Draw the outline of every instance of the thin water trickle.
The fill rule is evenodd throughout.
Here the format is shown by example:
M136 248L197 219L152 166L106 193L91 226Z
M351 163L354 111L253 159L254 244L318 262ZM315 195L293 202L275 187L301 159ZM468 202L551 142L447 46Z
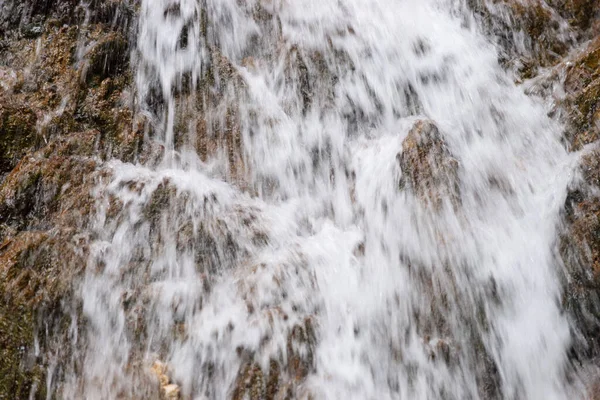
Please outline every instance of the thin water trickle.
M135 60L139 110L153 127L148 138L164 146L163 161L153 165L110 164L110 178L97 188L98 212L93 228L97 236L81 288L86 324L82 368L65 385L65 397L96 399L156 396L150 368L158 360L168 366L167 379L185 399L253 398L404 399L567 399L578 394L567 378L568 323L559 308L560 287L554 249L559 210L564 201L572 161L559 142L561 126L547 117L545 107L527 96L498 65L496 50L476 27L467 11L449 0L250 0L141 0Z

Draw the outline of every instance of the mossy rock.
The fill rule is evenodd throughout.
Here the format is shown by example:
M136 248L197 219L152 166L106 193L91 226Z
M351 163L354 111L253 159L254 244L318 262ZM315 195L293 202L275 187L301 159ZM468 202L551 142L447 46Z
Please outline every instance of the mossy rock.
M78 2L74 0L55 0L51 1L43 0L6 0L0 10L0 34L8 35L14 32L18 32L28 25L33 23L40 24L46 19L52 17L58 18L65 23L73 19L73 13Z
M0 399L7 398L27 398L36 388L45 390L44 369L38 363L39 361L34 353L34 343L36 331L36 315L33 304L39 302L34 300L37 294L33 283L34 277L29 262L27 253L42 243L47 236L41 233L25 233L16 238L5 241L0 248L0 262L2 266L0 270L0 355L2 362L0 362Z
M531 38L536 39L541 36L552 21L552 13L547 9L538 1L530 2L525 4L515 1L508 1L507 4L514 13L515 18Z
M100 23L109 25L111 28L115 28L120 31L126 31L135 15L135 7L127 1L123 0L93 0L89 2L90 20L91 23Z
M500 48L499 61L502 66L516 72L520 80L533 78L537 75L540 68L556 65L562 57L566 55L573 44L571 38L565 35L560 23L560 17L557 9L544 0L531 0L527 1L513 0L496 0L492 1L480 0L467 0L467 6L472 10L488 35L495 39Z
M8 172L15 166L17 162L36 142L36 133L35 126L37 118L35 114L32 110L25 107L16 107L0 103L0 176L4 173Z
M597 0L549 0L548 4L555 8L568 21L571 26L580 30L580 32L586 30L591 27L596 13L600 10L600 6Z
M560 255L565 266L566 275L562 303L576 330L574 349L579 358L589 359L600 355L600 278L600 199L594 195L594 191L600 184L600 153L596 151L584 156L581 161L581 174L584 181L579 186L570 189L564 205L564 218L565 226L560 237L559 246Z
M78 102L78 107L75 114L75 118L79 124L99 132L98 141L98 154L101 158L106 159L115 157L127 162L132 162L141 150L143 143L143 123L140 118L134 122L134 114L131 108L126 104L122 104L122 94L128 89L131 82L131 75L127 72L112 78L107 78L95 86L80 92L81 96Z
M600 37L594 41L590 43L588 47L571 63L566 72L565 85L567 92L575 94L590 85L595 79L600 78Z
M34 344L34 318L30 310L2 301L0 305L0 356L1 360L0 365L0 399L20 399L29 398L30 394L37 389L37 398L45 398L45 370L38 365L32 365L32 348Z
M565 75L564 88L567 95L560 105L566 116L567 128L565 136L569 150L578 151L584 146L600 139L600 37L590 43L579 55L564 66Z
M73 232L67 229L53 232L28 231L7 239L0 245L0 358L0 398L29 398L32 394L35 399L46 399L46 384L45 375L48 365L47 351L52 351L53 356L66 360L71 350L67 347L57 347L56 343L68 340L71 323L70 307L63 308L63 304L71 304L73 297L73 281L82 273L85 263L72 240ZM81 248L86 247L80 242Z
M8 175L0 186L0 223L8 225L14 229L21 230L41 227L48 228L63 223L63 219L76 215L76 219L68 221L74 227L81 226L86 215L91 212L90 185L93 183L97 162L91 158L57 156L49 158L42 158L43 150L35 153L36 158L25 159Z
M576 100L576 102L580 115L583 119L583 123L588 123L596 110L598 105L600 102L600 78L598 78L584 89L581 94Z
M127 39L122 34L114 32L102 38L90 51L89 56L89 66L86 75L86 80L89 84L93 80L101 81L109 77L113 77L126 71L129 64L129 48Z

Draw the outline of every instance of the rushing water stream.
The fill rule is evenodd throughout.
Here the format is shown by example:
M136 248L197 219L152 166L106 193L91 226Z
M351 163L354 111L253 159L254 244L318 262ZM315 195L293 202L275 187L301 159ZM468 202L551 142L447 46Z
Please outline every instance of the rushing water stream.
M73 359L80 370L68 377L63 390L66 398L144 398L153 394L148 371L157 359L168 366L168 379L185 399L259 398L396 399L564 399L577 397L577 386L569 378L567 353L571 340L568 321L560 311L560 269L554 252L560 205L564 204L571 160L560 143L561 126L547 117L545 106L528 96L498 64L496 50L465 8L451 0L141 0L135 57L139 113L151 123L147 139L160 143L165 152L160 162L134 165L114 162L107 180L97 188L98 214L93 224L97 237L80 290L86 322ZM244 393L244 373L254 368L253 382Z

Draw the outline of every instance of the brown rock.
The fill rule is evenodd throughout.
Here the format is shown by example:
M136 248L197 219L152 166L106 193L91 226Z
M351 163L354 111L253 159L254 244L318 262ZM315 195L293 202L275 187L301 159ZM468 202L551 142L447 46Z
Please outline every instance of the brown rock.
M287 338L286 352L287 364L282 357L270 360L268 374L262 370L258 364L248 361L244 362L239 370L233 391L232 400L240 400L245 398L267 400L299 398L304 398L301 394L301 387L310 372L314 371L314 356L316 341L312 318L306 318L302 324L296 324L289 332ZM246 358L252 356L241 349L239 353Z
M548 1L536 0L525 1L515 0L496 0L492 1L480 0L470 0L466 3L475 13L489 35L496 40L501 49L500 58L501 64L517 73L521 79L528 79L537 75L539 68L552 66L559 62L561 57L565 55L572 44L569 37L561 26L561 16L556 7L551 6Z
M573 321L577 331L576 336L575 351L580 358L590 358L600 354L599 330L600 316L600 200L593 192L600 182L600 164L599 160L600 152L596 151L583 157L581 166L584 182L581 186L570 189L566 200L564 217L565 225L560 240L560 253L565 266L566 274L566 283L563 298L563 305Z
M584 33L588 30L591 30L590 34L598 34L596 23L597 23L598 14L600 11L600 4L595 0L551 0L547 2L560 13L569 23L573 27Z
M561 106L565 109L569 126L566 136L571 150L579 150L585 145L594 142L600 138L600 122L598 118L600 109L600 36L596 40L592 41L580 55L570 62L566 70L566 76L564 86L567 94L565 100Z
M437 126L431 120L418 120L402 143L402 151L396 156L402 172L402 176L398 184L399 188L409 190L415 194L422 202L439 210L445 199L456 205L459 200L458 175L458 162L452 156Z
M264 398L265 391L266 389L264 379L264 374L261 369L257 364L247 364L241 369L235 384L235 387L232 396L232 400L241 400L248 397L251 400L260 400Z
M98 79L101 81L108 77L112 77L125 72L128 66L129 59L128 50L128 43L126 38L122 34L114 32L101 37L99 41L93 46L88 55L89 64L86 73L86 80Z
M315 338L311 319L307 318L304 324L294 326L287 338L287 345L288 369L289 373L295 381L299 382L306 378L310 371L314 369L314 356Z
M17 162L36 141L37 133L35 127L37 118L34 112L30 109L22 105L18 105L10 104L8 101L4 102L0 100L0 176L14 168Z

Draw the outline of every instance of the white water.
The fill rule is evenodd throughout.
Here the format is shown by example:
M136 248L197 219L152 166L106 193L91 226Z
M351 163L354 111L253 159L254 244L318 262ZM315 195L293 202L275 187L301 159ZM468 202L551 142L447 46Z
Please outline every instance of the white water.
M165 157L159 165L111 164L111 178L97 189L99 212L93 228L98 235L81 290L85 320L81 365L64 386L65 398L142 398L150 395L147 371L157 358L169 364L169 377L180 387L183 398L231 399L239 370L248 362L258 363L267 377L271 358L281 365L280 385L290 384L292 396L334 399L567 399L579 395L566 378L570 328L560 309L560 287L554 251L559 210L565 198L571 160L559 143L561 126L546 117L544 106L525 96L498 65L495 49L479 31L466 11L449 0L180 0L177 12L173 0L142 0L137 41L137 86L140 108L155 124L150 138L165 144ZM433 119L459 166L460 203L454 208L447 200L438 212L427 206L410 190L399 190L398 181L405 174L396 161L404 139L417 119ZM208 134L220 139L221 147L202 162L194 147L200 140L199 121L205 119ZM295 353L308 362L308 376L294 381L287 362ZM305 326L307 319L315 334L310 343L288 340L294 325ZM216 71L217 52L231 64L232 77ZM184 75L196 83L191 95L177 94ZM169 204L148 211L153 198L166 191ZM164 105L157 108L146 99L152 90L163 93ZM108 209L115 198L125 205L115 216ZM239 128L239 149L225 138ZM182 49L181 30L187 29L187 41ZM239 152L240 157L232 164L231 152ZM440 349L449 349L446 362Z

